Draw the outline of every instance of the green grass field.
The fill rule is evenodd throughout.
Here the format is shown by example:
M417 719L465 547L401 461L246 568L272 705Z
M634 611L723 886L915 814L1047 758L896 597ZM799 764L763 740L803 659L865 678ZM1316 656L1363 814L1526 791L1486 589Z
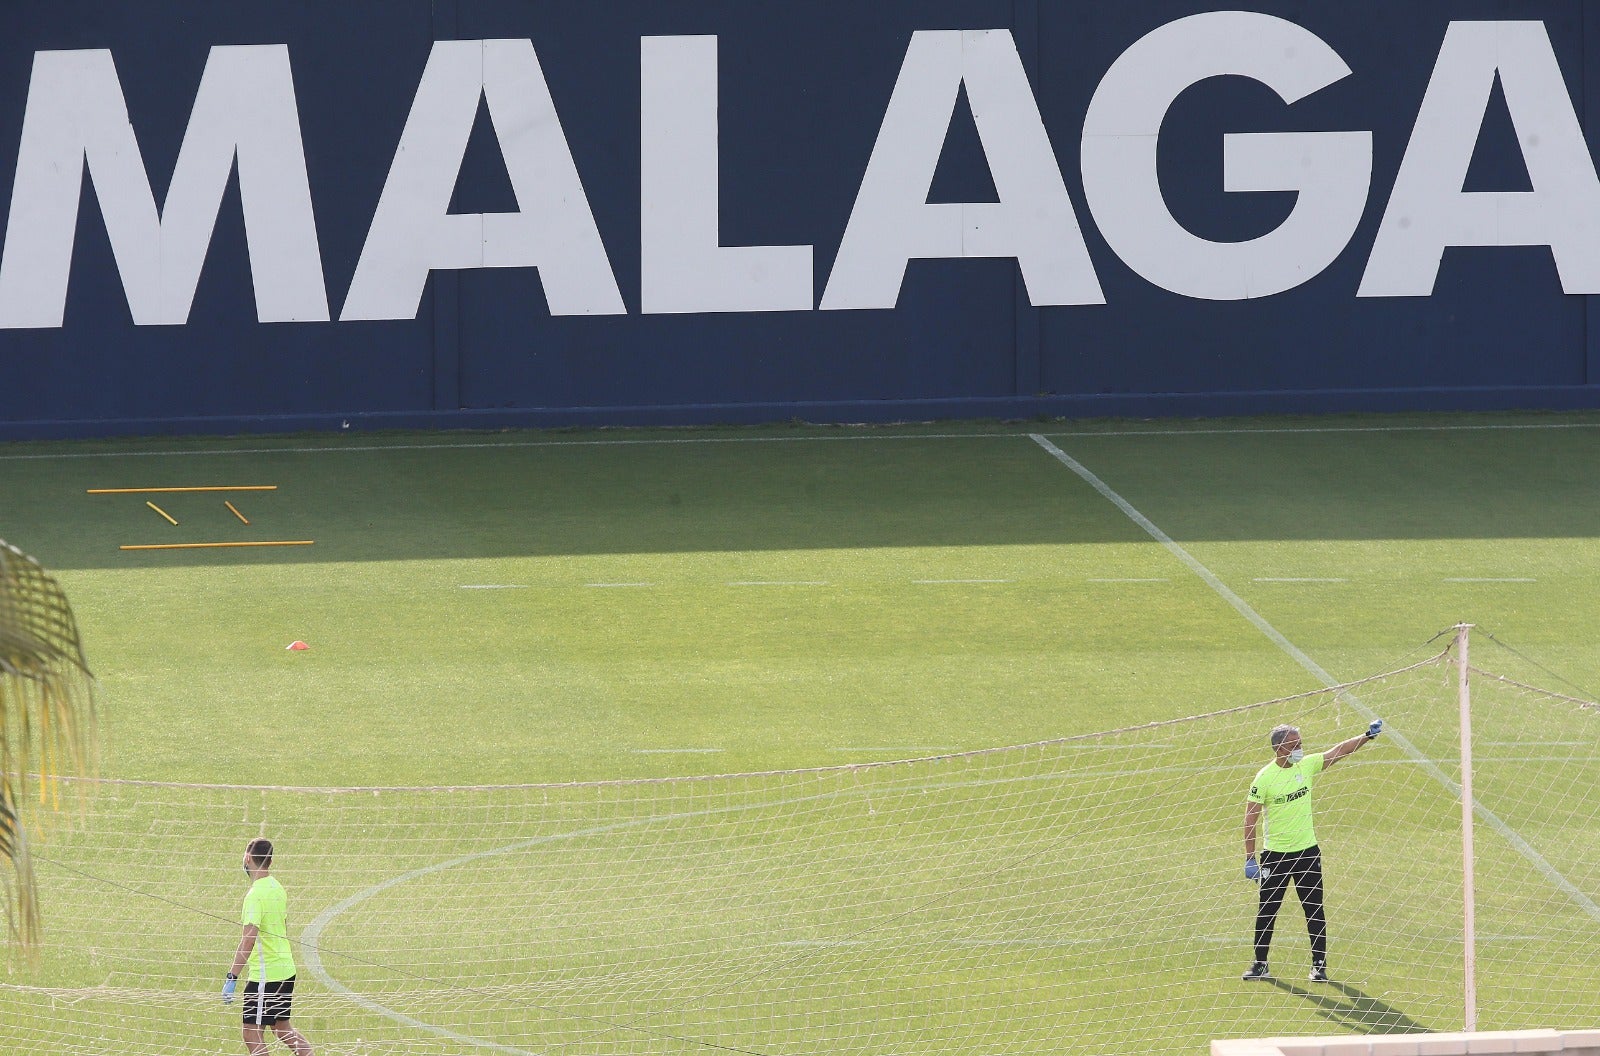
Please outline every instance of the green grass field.
M323 787L533 784L800 770L1013 745L1204 713L1320 686L1291 649L1343 680L1430 655L1435 633L1469 620L1478 665L1574 696L1599 683L1600 415L1368 417L1234 421L196 439L0 445L0 535L55 569L77 610L103 705L104 776L134 781ZM1451 1028L1460 986L1459 890L1410 862L1449 862L1451 799L1389 746L1322 807L1345 870L1329 886L1348 979L1335 990L1242 987L1251 899L1236 873L1239 808L1271 716L1209 728L1225 744L1164 776L1138 813L1099 803L1100 774L1070 756L1022 776L828 777L833 814L786 813L796 777L528 791L334 795L122 785L48 845L89 877L41 868L54 940L37 966L9 965L0 997L0 1048L37 1052L226 1052L238 1039L212 995L236 937L237 845L265 824L301 854L280 864L300 923L348 959L305 981L305 1025L346 1053L683 1051L1036 1052L1140 1034L1155 1051L1201 1051L1209 1035ZM1501 848L1485 864L1500 936L1483 957L1516 982L1484 990L1507 1017L1541 1014L1527 984L1557 931L1587 941L1597 925ZM1506 819L1575 877L1596 878L1593 782L1565 781L1559 826L1538 808ZM1506 719L1506 803L1539 771L1540 742L1561 742L1568 773L1590 774L1600 753L1582 721L1557 738ZM1107 880L1059 898L1078 861L1113 853L1138 863L1149 889ZM1145 734L1109 751L1118 782L1174 762L1165 741ZM314 539L313 546L128 552L124 544ZM1187 563L1034 438L1074 459L1187 554ZM270 485L275 492L87 495L88 488ZM1329 740L1365 725L1349 708L1308 725ZM419 1029L360 1004L374 993L413 1007ZM850 811L881 796L904 804L863 828ZM1377 894L1405 922L1398 939L1370 906ZM1292 906L1280 923L1280 944L1305 943ZM393 879L438 867L441 887ZM527 910L538 947L512 938Z

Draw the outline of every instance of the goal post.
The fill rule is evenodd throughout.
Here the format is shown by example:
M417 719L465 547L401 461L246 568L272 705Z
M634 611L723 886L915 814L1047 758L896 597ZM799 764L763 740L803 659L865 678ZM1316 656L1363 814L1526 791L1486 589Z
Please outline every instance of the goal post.
M1477 1031L1476 929L1474 823L1475 805L1472 777L1473 770L1469 648L1471 624L1458 624L1455 637L1460 735L1462 872L1463 906L1463 1031Z

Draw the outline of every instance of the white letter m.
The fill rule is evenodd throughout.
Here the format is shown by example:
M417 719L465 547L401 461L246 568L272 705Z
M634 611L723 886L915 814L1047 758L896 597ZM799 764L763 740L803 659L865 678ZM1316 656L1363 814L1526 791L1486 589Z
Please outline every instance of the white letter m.
M85 166L95 190L134 323L141 325L186 323L236 156L257 315L261 322L328 321L329 312L286 45L214 47L210 52L164 204L159 214L110 51L42 51L35 55L0 272L0 328L54 328L62 325Z

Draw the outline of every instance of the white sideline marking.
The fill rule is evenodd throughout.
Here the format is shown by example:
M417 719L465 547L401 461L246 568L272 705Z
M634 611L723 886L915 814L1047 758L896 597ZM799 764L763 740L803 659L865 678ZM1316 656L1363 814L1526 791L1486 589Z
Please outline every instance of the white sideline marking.
M970 579L922 579L910 581L916 585L944 585L967 584L1003 584L1013 582L1008 579L995 579L974 578Z
M1161 583L1170 582L1169 577L1144 577L1140 578L1089 578L1085 582L1110 584L1129 583Z
M465 450L670 445L920 440L1013 439L1028 434L1006 432L777 436L660 437L621 439L511 441L464 443L332 444L319 446L186 449L0 454L0 461L75 460L108 458L213 456L387 452L414 450ZM1082 430L1052 431L1049 435L1077 438L1224 436L1235 435L1353 434L1500 431L1540 431L1600 429L1600 422L1538 423L1518 423L1357 426L1306 426L1302 427Z
M1091 471L1040 434L1029 434L1036 443L1112 503L1200 578L1225 601L1307 671L1331 688L1341 683L1287 638L1192 555ZM1474 796L1473 810L1556 887L1565 893L1596 921L1600 921L1600 906L1574 885L1501 818ZM1385 733L1394 743L1415 760L1437 781L1459 798L1463 788L1398 731L1386 728ZM1345 696L1357 711L1370 719L1378 717L1356 697L1348 692Z
M1272 583L1342 583L1349 581L1344 578L1299 577L1254 577L1253 582Z
M826 581L728 581L727 586L826 586L831 585Z
M1538 581L1534 578L1528 577L1505 577L1501 578L1489 577L1448 577L1442 580L1448 583L1532 583Z

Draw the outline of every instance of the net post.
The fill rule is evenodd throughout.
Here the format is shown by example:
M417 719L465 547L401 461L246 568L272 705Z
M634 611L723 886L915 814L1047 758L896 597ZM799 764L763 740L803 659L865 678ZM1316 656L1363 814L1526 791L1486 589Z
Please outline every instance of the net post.
M1475 861L1473 831L1474 812L1473 805L1470 690L1469 685L1469 634L1472 624L1458 624L1456 629L1460 739L1463 878L1464 1031L1475 1031L1477 1025L1475 931Z

